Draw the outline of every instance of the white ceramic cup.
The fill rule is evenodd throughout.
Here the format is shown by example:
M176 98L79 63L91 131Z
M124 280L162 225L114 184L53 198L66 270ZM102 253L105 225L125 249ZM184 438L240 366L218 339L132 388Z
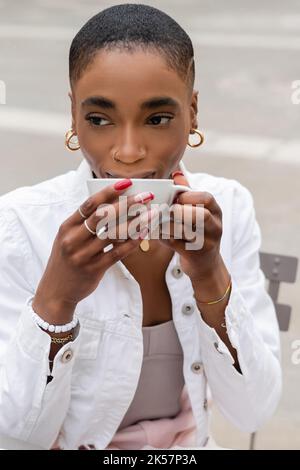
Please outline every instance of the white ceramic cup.
M155 198L150 202L153 204L166 204L170 207L178 193L188 191L192 191L192 189L183 185L175 185L171 179L148 179L132 178L131 180L133 184L123 192L122 190L122 195L127 196L150 191L154 194ZM121 180L120 178L89 178L87 181L88 191L90 196L94 195L108 185L112 185Z
M154 179L130 178L133 184L128 188L122 192L122 196L127 196L150 191L155 195L154 199L147 204L160 209L162 215L161 222L170 220L168 208L174 203L174 200L180 192L193 191L190 187L183 185L175 185L172 179ZM109 185L112 185L119 181L123 180L120 178L88 178L87 183L88 190L90 197Z

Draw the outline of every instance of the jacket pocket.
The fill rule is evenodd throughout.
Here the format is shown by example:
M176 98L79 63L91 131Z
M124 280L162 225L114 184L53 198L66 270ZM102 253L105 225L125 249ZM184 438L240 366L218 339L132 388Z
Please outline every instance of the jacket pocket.
M80 337L79 346L77 354L77 359L90 360L95 360L98 354L100 342L102 335L102 331L99 327L99 325L95 326L95 322L85 319L80 321Z

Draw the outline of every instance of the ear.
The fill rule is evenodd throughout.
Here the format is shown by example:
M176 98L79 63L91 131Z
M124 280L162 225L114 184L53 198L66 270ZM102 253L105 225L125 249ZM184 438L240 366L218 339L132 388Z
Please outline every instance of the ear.
M191 129L193 128L197 129L198 127L198 121L197 117L198 111L198 97L199 91L197 90L193 90L190 106L190 121Z
M71 127L73 131L77 134L76 127L76 122L75 103L75 99L71 91L68 94L69 97L71 101L71 109L72 123Z

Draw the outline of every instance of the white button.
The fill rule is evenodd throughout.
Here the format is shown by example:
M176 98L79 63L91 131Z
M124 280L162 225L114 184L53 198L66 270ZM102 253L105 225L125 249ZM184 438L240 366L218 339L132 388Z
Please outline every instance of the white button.
M201 362L196 362L192 364L191 368L193 372L197 374L201 374L203 370L203 366Z
M214 342L214 346L217 351L221 354L223 354L222 351L219 350L219 344L216 342Z
M61 359L62 362L65 363L69 362L73 357L73 351L70 349L69 349L65 351L62 356Z
M171 271L172 275L177 279L178 279L183 276L183 273L181 267L178 265L177 265L173 267Z
M195 309L194 305L191 303L185 303L184 305L183 303L182 309L182 313L186 315L189 315L193 313Z
M203 403L203 407L206 411L208 407L208 402L206 398L205 398Z

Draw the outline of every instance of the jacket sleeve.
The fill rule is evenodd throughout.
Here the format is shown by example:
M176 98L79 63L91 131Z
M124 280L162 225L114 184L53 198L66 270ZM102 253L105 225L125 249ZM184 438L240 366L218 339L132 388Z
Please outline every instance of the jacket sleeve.
M232 282L232 289L225 313L227 333L231 343L237 352L241 373L237 371L233 365L234 361L227 347L213 328L209 327L199 313L197 323L201 342L204 367L213 399L223 413L232 423L245 432L253 432L271 417L277 406L280 398L282 383L280 359L280 347L279 330L274 305L265 288L265 277L260 268L259 251L261 244L261 234L256 218L251 193L244 187L237 183L235 190L233 219L232 260L231 270Z
M50 374L48 357L50 348L50 336L39 328L33 321L30 306L30 300L34 294L34 288L31 284L33 264L30 246L17 221L12 217L5 217L2 209L0 215L0 433L45 448L50 448L58 434L62 423L66 415L70 398L71 379L74 356L78 347L79 336L72 342L63 346L55 358L52 373L53 379L47 384L47 378ZM74 354L64 355L65 351L71 349Z

